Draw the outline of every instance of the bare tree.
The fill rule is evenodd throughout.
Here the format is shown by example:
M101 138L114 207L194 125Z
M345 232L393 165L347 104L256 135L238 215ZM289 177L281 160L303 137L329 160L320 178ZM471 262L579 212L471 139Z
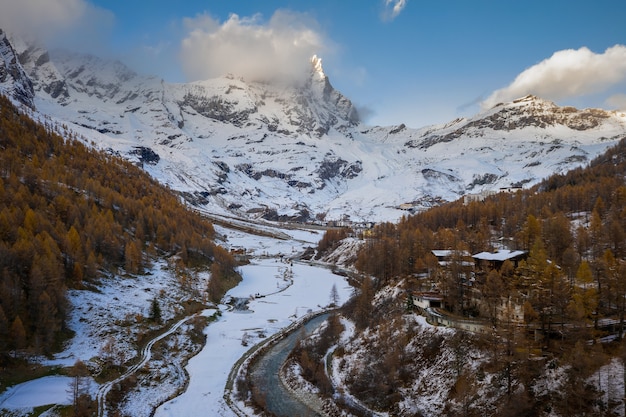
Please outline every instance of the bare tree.
M72 378L68 392L72 397L72 403L74 410L74 416L86 417L90 415L91 397L89 393L89 371L86 365L78 359L70 370L69 374Z
M335 284L331 287L330 296L330 307L337 307L339 304L340 298Z

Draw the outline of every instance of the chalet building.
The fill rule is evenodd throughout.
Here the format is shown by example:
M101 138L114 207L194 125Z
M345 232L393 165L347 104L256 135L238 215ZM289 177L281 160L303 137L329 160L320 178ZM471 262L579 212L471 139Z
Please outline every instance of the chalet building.
M482 252L471 256L474 260L475 264L478 269L486 271L495 269L499 270L504 262L508 260L513 263L514 267L517 268L520 261L526 259L528 255L528 251L514 250L508 250L502 249L495 252Z
M453 262L460 262L462 266L470 267L474 266L470 253L466 251L452 250L432 250L431 252L437 259L439 265L444 267L449 265Z
M435 250L431 251L444 271L448 270L452 265L462 266L462 270L466 273L467 278L457 284L463 286L463 306L477 315L475 319L456 316L446 310L446 299L442 293L431 291L413 293L413 304L418 312L426 317L427 321L432 324L453 327L478 333L491 332L495 320L499 323L512 323L518 325L522 324L524 319L523 304L523 299L516 297L502 297L496 302L488 303L482 292L482 286L475 283L485 283L479 277L485 277L487 272L491 270L499 270L505 261L510 261L516 269L520 261L526 259L528 255L528 251L500 249L494 252L482 252L471 256L467 251L445 250Z
M423 314L427 310L433 308L442 308L444 301L444 297L440 293L432 292L420 292L413 295L413 302L418 311Z

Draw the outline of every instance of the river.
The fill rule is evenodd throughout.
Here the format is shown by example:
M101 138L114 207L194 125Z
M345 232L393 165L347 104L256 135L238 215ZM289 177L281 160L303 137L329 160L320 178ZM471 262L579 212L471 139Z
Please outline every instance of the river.
M295 240L281 240L240 234L232 231L227 231L229 242L255 251L250 264L240 268L244 280L227 295L238 298L250 298L247 311L238 311L223 309L220 318L205 328L206 344L200 353L190 360L186 369L189 375L189 383L185 392L156 409L155 417L198 416L202 415L228 417L236 415L224 401L224 389L232 367L253 345L263 342L265 338L275 334L312 311L318 311L329 305L331 289L334 285L339 292L340 302L346 302L352 293L352 289L343 277L337 276L327 269L300 263L289 263L284 255L302 250L303 242L312 246L322 237L318 234L305 235L302 231ZM283 397L276 396L269 402L276 404L283 403ZM304 414L283 414L288 415L311 415L308 411ZM247 347L241 342L246 339Z
M300 330L296 330L277 343L258 360L253 367L250 374L254 384L262 389L265 395L265 399L268 411L280 417L305 416L318 416L318 414L302 403L292 398L291 394L282 384L279 377L279 373L280 369L298 340L302 335ZM316 329L328 316L328 314L322 314L305 323L303 327L308 334Z

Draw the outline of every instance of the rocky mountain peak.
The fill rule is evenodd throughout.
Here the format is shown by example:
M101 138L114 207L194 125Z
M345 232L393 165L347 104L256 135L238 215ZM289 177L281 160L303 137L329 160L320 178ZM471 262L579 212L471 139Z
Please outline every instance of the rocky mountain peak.
M17 41L12 45L2 33L0 37L0 92L37 100L39 111L66 125L99 147L130 159L207 211L245 217L300 220L349 218L360 220L392 219L399 216L397 207L424 207L471 193L533 183L551 173L582 165L626 134L626 117L620 114L591 109L581 110L557 105L534 96L526 96L509 103L502 103L473 117L457 119L445 124L415 130L406 126L372 127L361 125L354 104L332 86L319 57L310 58L307 75L297 83L287 80L253 81L234 76L216 78L198 82L175 84L135 73L120 62L70 52L52 51Z
M550 101L542 99L532 95L528 95L512 102L501 106L498 110L485 119L493 122L492 127L496 130L512 130L531 126L541 128L561 125L577 131L589 130L597 127L610 117L610 112L598 109L586 109L580 110L570 106L562 107Z
M313 93L315 100L325 111L329 119L331 125L336 124L338 118L346 125L354 125L358 124L359 120L358 112L350 100L335 89L331 84L323 69L322 60L316 54L311 59L311 77L304 87Z
M313 55L311 59L311 64L312 74L313 76L317 75L320 79L325 79L326 77L322 65L322 59L317 56L318 55Z
M20 63L16 52L4 31L0 28L0 92L29 107L34 108L34 99L35 95L32 83Z
M69 96L68 88L65 80L51 61L48 50L34 42L30 42L19 38L12 38L11 42L15 49L20 63L32 82L35 91L39 92L43 91L51 97L60 100L66 100Z
M507 132L520 131L526 129L544 130L557 127L562 127L581 132L597 128L611 119L612 112L598 109L588 109L580 110L573 107L561 107L550 101L542 99L533 95L528 95L507 103L499 103L487 111L470 118L435 129L431 128L419 139L413 139L405 144L410 147L426 148L441 142L449 142L461 137L483 136L486 130L497 132Z

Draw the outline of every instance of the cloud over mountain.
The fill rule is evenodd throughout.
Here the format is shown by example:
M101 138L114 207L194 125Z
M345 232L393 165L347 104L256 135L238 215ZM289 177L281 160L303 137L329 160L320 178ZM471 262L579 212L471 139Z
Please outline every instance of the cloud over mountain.
M190 80L206 79L231 73L246 78L255 79L272 77L276 75L298 77L308 68L311 56L328 50L328 42L322 34L316 21L305 14L279 10L267 22L263 22L261 15L243 18L233 13L225 22L220 22L207 14L200 15L194 18L184 20L188 32L181 45L181 58L184 71Z
M505 102L529 94L533 94L551 100L558 100L604 92L610 88L626 80L626 45L616 45L609 48L603 53L595 53L585 47L576 50L572 49L557 51L549 58L523 71L509 86L495 91L482 103L483 108L488 108L500 102Z
M111 12L95 6L85 0L0 0L0 27L8 32L53 43L57 42L70 43L74 45L85 44L91 39L98 37L101 32L111 27L115 18ZM81 36L73 36L79 32Z

